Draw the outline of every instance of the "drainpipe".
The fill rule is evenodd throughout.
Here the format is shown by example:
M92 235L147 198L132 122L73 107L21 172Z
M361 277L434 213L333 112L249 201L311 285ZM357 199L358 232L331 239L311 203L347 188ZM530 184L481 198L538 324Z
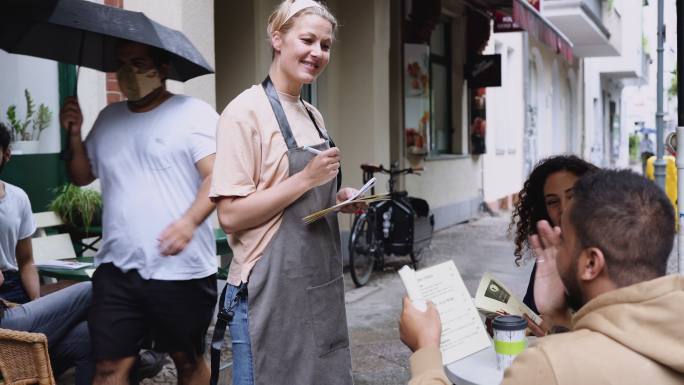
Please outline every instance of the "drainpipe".
M677 89L678 122L676 133L677 143L676 150L677 154L676 158L677 174L677 188L678 234L677 238L678 256L678 270L679 274L684 274L684 199L680 198L684 190L684 88L680 84L678 78L684 62L684 5L681 0L677 0L676 8L677 16Z
M655 182L661 189L665 190L665 169L666 165L663 158L664 150L663 121L663 53L664 31L663 12L664 7L663 0L658 0L657 19L657 101L656 124L656 159L654 165Z

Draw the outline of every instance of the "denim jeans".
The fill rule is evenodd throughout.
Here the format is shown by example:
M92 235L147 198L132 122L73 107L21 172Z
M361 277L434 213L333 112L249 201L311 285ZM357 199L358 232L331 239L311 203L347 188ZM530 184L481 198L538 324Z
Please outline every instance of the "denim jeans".
M65 370L72 366L76 366L75 379L75 385L91 385L94 373L94 362L91 351L90 337L86 321L86 316L91 303L91 282L82 282L19 306L7 309L0 321L0 327L13 330L41 333L46 334L48 341L49 353L55 377L59 377Z
M228 284L227 287L224 305L230 312L231 309L234 313L233 319L228 324L229 329L232 342L233 358L232 385L254 385L253 364L248 324L248 301L247 284L243 283L239 286L235 286Z
M23 304L29 302L30 300L23 286L20 273L17 271L4 271L2 273L4 277L4 283L0 287L0 297L7 301L19 304Z

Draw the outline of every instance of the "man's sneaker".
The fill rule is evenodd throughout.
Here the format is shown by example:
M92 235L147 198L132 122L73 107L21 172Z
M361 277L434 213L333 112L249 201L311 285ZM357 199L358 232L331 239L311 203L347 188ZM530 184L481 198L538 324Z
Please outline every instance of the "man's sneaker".
M131 384L136 384L142 380L142 379L155 377L162 369L170 361L166 353L162 353L151 350L141 350L138 355L138 359L131 371L130 380Z

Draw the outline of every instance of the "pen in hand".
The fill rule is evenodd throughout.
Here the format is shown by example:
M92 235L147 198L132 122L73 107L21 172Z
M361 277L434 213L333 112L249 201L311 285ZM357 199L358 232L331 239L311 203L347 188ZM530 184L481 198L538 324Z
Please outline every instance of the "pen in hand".
M302 148L303 149L315 155L317 155L321 153L321 151L305 145L303 145Z

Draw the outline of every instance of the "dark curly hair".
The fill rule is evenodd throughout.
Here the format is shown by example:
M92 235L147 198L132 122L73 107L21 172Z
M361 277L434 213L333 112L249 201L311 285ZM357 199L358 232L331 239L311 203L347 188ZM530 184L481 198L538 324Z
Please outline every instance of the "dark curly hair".
M529 236L536 233L536 223L541 220L550 220L544 200L543 190L546 179L552 174L561 171L567 171L579 177L589 171L599 170L596 166L574 155L559 155L540 160L530 174L522 189L518 194L518 198L514 208L511 222L507 230L511 234L515 225L515 249L514 253L516 264L520 265L524 250L529 248L528 240Z
M5 124L1 123L0 124L0 150L6 150L9 146L11 142L11 134L10 130Z

